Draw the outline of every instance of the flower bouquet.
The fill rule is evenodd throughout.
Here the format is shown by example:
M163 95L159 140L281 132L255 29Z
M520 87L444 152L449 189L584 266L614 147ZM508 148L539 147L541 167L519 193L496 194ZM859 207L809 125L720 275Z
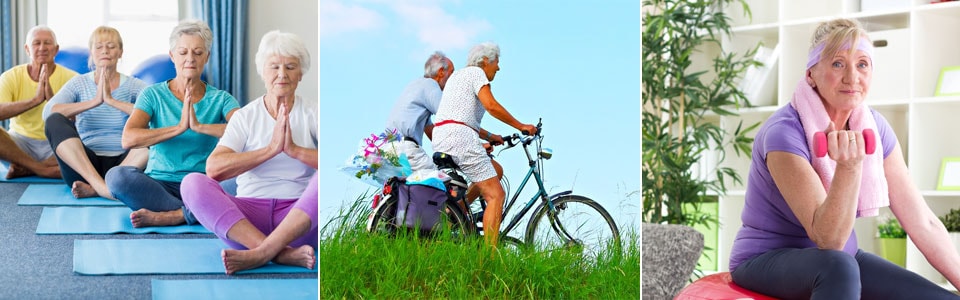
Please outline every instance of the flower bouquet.
M377 134L371 134L369 137L362 139L358 152L348 159L345 166L340 170L376 187L381 187L387 179L396 176L405 176L411 174L411 168L405 154L400 152L399 143L403 137L394 129L387 129L383 133Z

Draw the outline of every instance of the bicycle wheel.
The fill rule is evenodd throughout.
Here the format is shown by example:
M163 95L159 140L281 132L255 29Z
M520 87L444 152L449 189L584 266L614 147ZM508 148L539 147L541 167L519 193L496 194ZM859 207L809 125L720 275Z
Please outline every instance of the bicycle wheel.
M445 218L441 219L441 225L433 230L433 236L438 234L442 237L447 237L451 239L458 240L476 233L474 225L469 223L468 219L460 208L455 202L449 200L444 202L443 206Z
M381 200L381 203L372 211L367 223L367 231L371 233L383 233L392 235L397 231L396 212L398 199L387 195Z
M566 195L553 200L555 211L552 213L544 202L536 209L528 224L525 240L527 244L541 249L550 250L562 248L575 249L582 252L586 256L595 258L600 254L610 250L617 251L620 246L620 238L619 231L615 223L606 210L596 202L586 197L574 195Z

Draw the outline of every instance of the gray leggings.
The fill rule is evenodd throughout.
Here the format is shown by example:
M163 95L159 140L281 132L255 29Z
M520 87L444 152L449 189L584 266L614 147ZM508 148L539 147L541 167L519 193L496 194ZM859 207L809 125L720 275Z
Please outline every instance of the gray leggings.
M128 166L117 166L110 169L104 178L107 186L115 198L124 203L134 211L144 208L153 211L170 211L182 208L184 218L189 225L199 223L196 219L183 204L180 189L181 182L162 181L151 178L136 167Z
M855 257L841 251L810 248L803 249L787 248L770 251L750 259L739 265L731 274L734 282L742 287L770 296L783 299L960 299L958 296L911 271L905 269L873 254L859 250Z

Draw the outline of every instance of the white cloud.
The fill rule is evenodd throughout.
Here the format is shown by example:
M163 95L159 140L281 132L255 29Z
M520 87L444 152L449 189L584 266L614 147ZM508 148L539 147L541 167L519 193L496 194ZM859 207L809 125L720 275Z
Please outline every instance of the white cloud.
M384 22L383 17L375 11L358 5L346 5L337 0L325 0L319 2L319 34L320 38L359 31L375 30L383 26Z
M415 34L428 50L442 49L443 50L460 49L469 47L472 43L476 43L475 39L477 35L490 29L490 25L486 20L470 19L462 19L449 13L442 8L439 1L397 1L390 4L404 23L414 25Z

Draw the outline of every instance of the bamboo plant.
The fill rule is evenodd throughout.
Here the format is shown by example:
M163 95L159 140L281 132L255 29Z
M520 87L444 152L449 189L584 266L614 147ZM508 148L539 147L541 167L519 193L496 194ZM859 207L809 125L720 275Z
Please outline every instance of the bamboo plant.
M712 0L694 1L672 0L645 0L643 12L642 45L643 64L642 69L642 180L643 222L710 226L717 223L716 217L699 212L699 203L709 196L726 194L727 181L737 184L743 183L734 169L719 165L726 156L725 149L731 148L739 155L749 155L753 138L746 134L755 129L759 123L745 126L741 121L734 131L726 131L708 117L732 116L739 107L749 106L747 99L736 87L748 67L761 65L753 59L757 47L742 54L720 52L716 57L709 57L713 69L694 70L694 57L707 55L699 50L709 46L720 48L719 36L730 33L731 23L720 7L738 3L743 6L743 11L749 16L747 4L741 0ZM702 176L693 170L707 151L714 151L717 158L714 177Z

